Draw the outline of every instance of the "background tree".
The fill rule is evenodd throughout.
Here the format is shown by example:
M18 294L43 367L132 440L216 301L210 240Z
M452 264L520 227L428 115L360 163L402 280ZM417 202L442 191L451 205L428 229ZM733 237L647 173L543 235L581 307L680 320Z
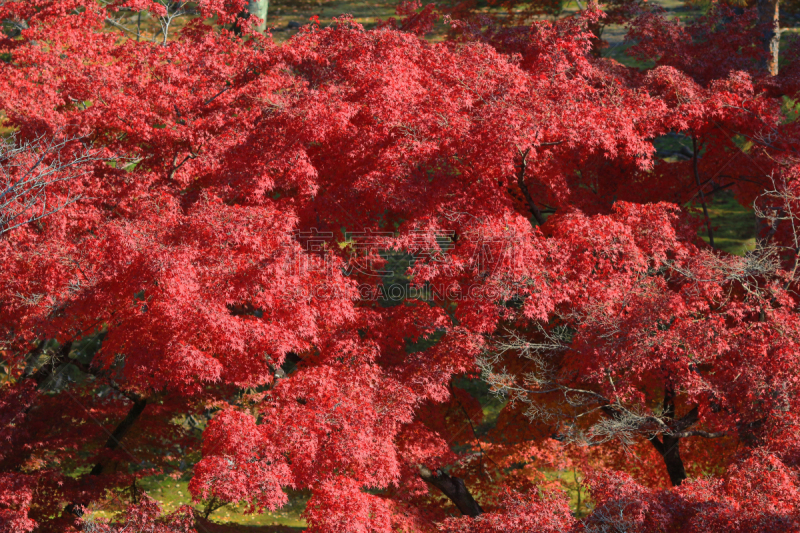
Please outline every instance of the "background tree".
M267 0L249 0L248 5L248 12L252 15L262 20L262 21L257 27L257 31L263 33L266 29L267 25L269 1Z

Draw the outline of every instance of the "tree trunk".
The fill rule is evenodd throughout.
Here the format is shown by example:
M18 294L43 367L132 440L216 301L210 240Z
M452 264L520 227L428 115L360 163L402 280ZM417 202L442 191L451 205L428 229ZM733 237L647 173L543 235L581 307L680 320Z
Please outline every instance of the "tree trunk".
M134 401L133 405L126 416L117 426L107 440L105 446L106 449L113 450L119 447L121 439L126 435L144 410L147 404L147 399L142 398ZM64 510L68 514L81 517L87 504L84 502L74 502L67 505ZM101 475L104 469L104 465L101 460L97 462L90 472L90 476L97 476Z
M757 0L757 6L759 17L759 23L762 27L761 44L769 54L767 62L767 69L770 75L775 76L778 74L778 64L780 40L779 7L779 0Z
M660 441L657 436L650 439L656 449L661 455L665 464L672 486L679 486L687 477L683 461L680 455L679 444L681 439L678 437L673 437L664 435Z
M672 486L679 486L687 477L679 446L681 437L667 434L663 434L661 439L656 436L650 437L650 441L662 457L666 467ZM667 384L665 390L663 404L663 416L669 420L674 420L675 414L675 394L673 388ZM698 417L698 410L695 406L689 413L675 423L675 431L683 431L695 423Z
M454 503L461 513L465 516L475 517L480 515L484 512L481 507L475 500L460 478L450 476L441 470L432 473L428 468L421 466L419 468L421 478L429 484L437 488Z
M270 0L249 0L248 9L249 14L260 18L263 22L255 29L260 33L266 32L269 1Z
M588 29L592 33L593 37L590 38L591 44L590 55L593 57L598 58L602 57L602 51L605 47L605 43L601 37L603 28L599 21L589 24Z
M120 446L120 441L128 432L144 410L147 404L147 399L140 399L135 401L125 418L118 425L108 439L105 445L105 449L114 450ZM102 473L104 466L102 462L98 462L91 470L90 475L96 476Z

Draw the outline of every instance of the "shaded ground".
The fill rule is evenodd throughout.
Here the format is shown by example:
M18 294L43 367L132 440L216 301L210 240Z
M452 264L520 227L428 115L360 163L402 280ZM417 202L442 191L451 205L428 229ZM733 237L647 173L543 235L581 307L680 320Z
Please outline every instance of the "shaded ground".
M305 530L301 527L275 526L259 526L236 524L221 524L208 521L201 521L196 524L197 533L295 533Z

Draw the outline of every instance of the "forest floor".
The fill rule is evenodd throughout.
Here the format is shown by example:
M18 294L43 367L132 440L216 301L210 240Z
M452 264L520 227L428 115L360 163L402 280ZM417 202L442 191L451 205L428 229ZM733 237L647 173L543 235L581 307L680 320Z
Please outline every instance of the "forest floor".
M275 41L279 43L287 40L298 33L300 26L308 24L311 18L315 16L319 18L320 26L324 27L333 23L335 19L344 15L349 15L367 30L374 28L382 21L395 17L396 0L331 0L318 2L305 0L290 0L269 6L268 27ZM138 25L142 39L160 41L160 27L156 20L146 15L139 19L136 13L121 13L117 21L131 30L136 30ZM626 47L624 41L626 29L618 24L605 27L602 36L609 44L603 55L609 57L622 58ZM670 16L680 16L685 19L691 19L700 15L703 11L688 9L682 0L655 0L658 4L666 10ZM574 0L563 0L560 12L552 16L545 16L541 18L551 20L575 14L579 11L578 3ZM443 20L439 20L430 34L426 35L426 39L433 42L445 40L448 28ZM174 20L169 35L175 35L192 17L186 16ZM502 11L486 8L487 12L503 13ZM113 27L109 26L109 31L116 31Z
M294 533L304 531L304 527L292 527L277 525L248 525L236 523L224 524L207 521L198 521L196 524L197 533Z

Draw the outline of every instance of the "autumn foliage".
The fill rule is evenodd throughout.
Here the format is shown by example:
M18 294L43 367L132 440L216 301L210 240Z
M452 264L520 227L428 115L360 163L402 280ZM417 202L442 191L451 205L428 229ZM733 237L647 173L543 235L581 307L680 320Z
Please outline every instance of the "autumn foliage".
M434 9L405 3L396 19L367 32L347 16L324 28L313 22L280 46L239 19L245 0L198 1L199 16L162 43L139 41L105 22L119 6L161 13L159 2L96 2L92 0L23 0L0 3L0 20L19 22L19 35L0 38L0 108L10 135L0 161L0 358L0 531L190 531L194 520L189 508L167 516L151 498L136 492L137 478L191 470L190 490L199 510L207 501L244 504L251 513L283 507L289 489L309 491L305 519L317 532L523 532L800 531L800 271L800 125L792 111L800 80L793 52L777 77L768 74L755 13L719 7L687 26L654 8L629 6L631 53L642 69L596 56L593 30L605 15L593 8L556 22L481 26L450 18L456 38L434 45L422 39L438 15ZM721 251L705 208L721 190L756 212L757 246L743 257ZM560 480L546 473L568 470L579 474L590 500L575 512ZM467 376L504 401L496 420L487 425L478 394L461 384ZM681 137L691 154L679 160L657 154L658 141L668 135ZM127 512L111 523L92 514L109 497L126 499Z

